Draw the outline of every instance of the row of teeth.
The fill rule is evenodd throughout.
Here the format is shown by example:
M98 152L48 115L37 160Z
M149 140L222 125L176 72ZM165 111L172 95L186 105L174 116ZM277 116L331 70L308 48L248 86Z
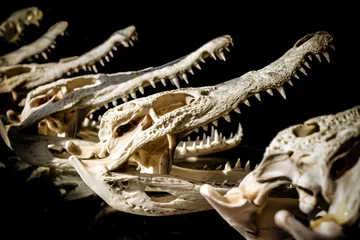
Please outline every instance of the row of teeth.
M47 57L46 50L49 53L51 53L51 49L55 49L56 45L55 47L56 41L54 40L52 44L51 44L49 48L48 48L44 51L38 54L34 55L35 59L39 59L40 55L41 56L46 60L48 60L48 55ZM30 61L34 61L33 60L31 57L26 60ZM59 34L62 36L64 36L65 33L64 32Z
M168 78L164 78L160 79L161 83L165 86L166 86L166 80L170 80L171 83L178 88L180 88L179 78L183 80L189 85L189 81L187 75L185 71L178 73L174 76ZM141 84L140 86L136 87L130 92L122 97L121 98L122 102L128 102L131 95L132 100L133 99L137 99L137 95L136 92L138 91L142 94L144 94L144 88ZM201 59L188 68L187 71L193 75L194 75L194 71L193 71L192 67L196 67L197 69L201 70L201 68L199 64L200 61L204 63L206 62L203 58L199 58ZM219 57L218 58L224 61L226 61L222 48L215 53L212 52L210 54L215 60L217 59L215 55L215 54ZM95 126L98 124L93 118L92 114L88 115L89 120L84 121L84 126ZM118 99L108 103L107 103L103 105L106 109L109 109L109 104L111 103L115 107L119 104L120 100L121 99ZM154 88L156 88L156 83L159 82L159 79L156 78L148 80L149 84ZM223 48L229 51L227 52L231 52L227 46ZM101 115L98 116L98 120L100 123L101 119ZM110 104L110 108L112 107Z
M88 65L84 65L80 68L85 71L93 71L98 74L98 70L96 64L97 63L99 62L104 68L105 64L105 60L107 62L110 62L110 58L113 58L114 56L113 51L111 50L117 51L118 50L116 46L113 46L113 48L101 58L98 61ZM122 41L121 44L126 47L126 48L130 46L134 46L134 45L133 41L137 41L138 39L136 35L132 35L134 36L131 36L131 39ZM72 69L66 73L68 76L74 73L78 73L80 69L79 68L76 68Z
M280 86L276 88L276 89L284 99L286 99L286 95L285 90L283 86ZM230 123L231 119L229 113L226 114L222 116L226 121ZM330 64L330 58L328 52L322 52L323 55ZM305 70L301 65L297 70L301 72L305 75L307 75L307 74ZM261 99L260 92L254 94L257 100L261 101ZM243 103L249 107L251 107L250 102L247 98L246 100L241 103ZM240 109L238 106L233 109L231 109L237 113L241 113ZM273 96L273 90L271 89L267 89L266 91L269 95ZM304 59L303 63L306 67L310 69L310 65ZM319 61L321 62L321 58L320 54L314 54ZM215 126L218 126L218 120L215 120L211 123ZM294 86L290 78L287 82L289 85ZM292 75L296 78L299 79L299 77L296 72ZM308 58L312 61L312 56L308 54ZM203 127L206 132L207 124Z
M231 133L229 137L230 138L226 138L224 135L223 137L221 131L220 134L216 128L215 130L213 125L211 131L211 136L206 136L205 132L202 139L198 136L196 140L192 142L189 136L187 141L181 141L179 144L178 148L180 148L180 151L186 152L187 151L194 151L212 147L220 145L229 145L237 143L242 137L243 136L242 129L240 123L239 124L238 130L235 134Z

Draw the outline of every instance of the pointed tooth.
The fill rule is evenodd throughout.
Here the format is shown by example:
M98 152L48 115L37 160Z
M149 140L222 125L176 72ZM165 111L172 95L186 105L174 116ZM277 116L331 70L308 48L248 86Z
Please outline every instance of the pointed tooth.
M193 75L194 75L194 73L191 67L188 71Z
M177 88L181 88L180 87L179 81L177 77L175 77L171 79L171 81Z
M190 136L188 136L187 141L190 142L191 142L191 140Z
M256 169L259 165L260 164L256 164L254 169Z
M196 142L194 140L192 147L195 151L196 148Z
M119 105L118 104L116 100L115 100L111 102L113 103L112 104L115 106Z
M201 140L205 141L207 137L205 133L203 133L203 139Z
M216 169L217 170L221 170L222 166L223 165L219 165Z
M225 165L224 171L225 170L231 170L231 168L232 168L230 163L228 160Z
M138 87L138 88L141 94L144 94L144 88L141 86Z
M231 51L229 49L226 45L225 49L229 52Z
M39 56L37 53L35 56L36 59L40 57Z
M286 94L284 89L281 85L280 87L277 87L278 92L281 94L284 99L286 99Z
M230 115L228 114L222 117L226 120L226 121L230 123L231 121Z
M183 147L182 147L185 152L186 150L186 143L187 142L183 141Z
M92 67L91 66L87 66L88 71L92 71Z
M241 168L241 161L239 157L235 165L235 168Z
M212 52L210 53L213 59L216 60L217 59L214 53Z
M195 128L194 130L197 134L199 132L199 128Z
M215 180L212 182L212 186L215 186L216 185L216 181Z
M208 125L205 125L201 127L205 130L203 131L208 131Z
M85 72L86 70L86 66L84 66L86 65L82 66L82 68Z
M214 142L219 142L219 135L217 129L214 131Z
M261 98L260 93L255 93L255 97L260 101L261 101Z
M210 138L211 137L207 136L206 141L206 145L209 146L210 146Z
M310 54L307 56L310 61L312 61L312 56Z
M105 56L105 59L108 63L110 61L108 56Z
M330 47L335 51L335 47L333 43L329 44Z
M246 105L250 107L250 103L248 99L247 98L244 102Z
M54 49L56 47L54 46L56 45L52 44L49 46Z
M214 120L213 122L212 120L212 124L217 127L218 125L218 120Z
M153 88L156 88L156 85L153 79L152 79L150 80L149 81L149 82Z
M134 47L134 44L132 40L128 40L128 41L132 47L133 45Z
M161 83L165 86L166 86L166 80L165 79L161 79Z
M114 58L114 56L111 50L110 49L109 54L112 58L113 56Z
M233 133L231 131L229 138L227 139L232 139L233 137Z
M93 114L90 114L88 118L91 120L93 119Z
M95 127L96 125L96 121L94 119L91 123L91 126Z
M131 97L135 99L137 98L136 93L134 92L130 92Z
M74 70L77 74L79 71L79 69L78 68L74 68Z
M250 170L250 160L248 160L246 164L244 169L246 170Z
M203 170L207 170L208 168L209 167L205 164L203 167Z
M105 103L104 106L107 110L109 108L108 103Z
M91 66L93 67L92 68L95 73L98 73L98 71L95 64Z
M315 54L315 55L317 58L319 62L321 62L321 58L320 54Z
M127 41L123 41L121 42L125 47L129 47L129 43Z
M87 118L85 118L83 123L84 127L88 127L90 124L90 122L89 118L85 117Z
M226 60L225 56L223 52L219 52L219 56L223 61L227 61Z
M294 72L293 76L298 79L299 79L299 76L295 73Z
M40 53L42 54L43 58L47 60L48 58L45 52Z
M222 183L221 185L224 186L228 183L228 179L225 179ZM226 170L226 169L225 168L225 170Z
M116 46L113 46L113 50L115 51L119 51L118 50Z
M181 74L183 75L181 75L184 80L187 84L189 84L187 76L185 72L183 73Z
M304 64L309 70L310 68L310 66L308 62L304 61L303 65Z
M200 61L204 63L205 63L205 60L201 57L200 56Z
M70 74L71 76L71 72L69 70L66 74L69 76Z
M301 67L297 70L301 71L304 75L308 75L307 74L304 68L302 67Z
M100 62L102 66L105 66L104 62L101 58L100 61Z
M233 109L235 112L240 114L241 112L239 107L237 107Z
M293 86L293 84L290 78L287 82L292 86Z
M201 67L198 63L194 63L194 66L200 70L201 70Z
M124 97L122 97L122 101L125 102L129 101L128 100L128 98Z
M100 122L102 118L102 116L100 114L98 117L98 121Z
M330 62L330 57L328 52L322 52L322 53L326 59L329 64Z

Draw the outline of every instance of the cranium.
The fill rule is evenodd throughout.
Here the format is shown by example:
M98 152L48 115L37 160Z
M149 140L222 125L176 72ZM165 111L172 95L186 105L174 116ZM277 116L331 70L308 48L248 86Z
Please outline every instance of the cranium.
M36 59L40 55L47 59L47 54L46 56L45 49L49 52L51 51L50 48L55 48L55 40L59 35L63 35L68 25L67 21L58 22L51 27L49 29L45 34L38 39L32 43L24 46L14 51L0 57L0 67L13 65L21 63L23 60L31 58L33 55ZM5 76L1 76L2 81L6 80Z
M96 63L99 62L104 65L102 58L104 58L109 61L108 53L112 57L114 56L112 52L113 49L117 50L116 46L120 45L124 45L125 47L129 47L129 43L133 44L132 40L137 40L137 34L134 26L130 26L112 34L105 42L84 54L79 57L75 57L63 59L58 62L54 62L42 64L26 64L9 66L0 68L2 79L0 79L0 94L15 92L16 99L20 96L27 93L32 89L44 84L57 80L66 74L69 75L79 72L79 70L93 70L97 73Z
M279 59L267 66L256 71L251 71L238 78L214 86L195 88L185 88L160 93L128 102L110 109L103 115L98 133L99 143L80 144L70 141L66 143L66 150L74 156L68 158L86 184L111 206L118 210L147 215L160 215L181 213L208 209L197 191L204 182L227 183L216 187L221 193L228 189L226 184L233 185L249 172L245 171L224 171L186 169L173 165L174 154L180 156L184 153L188 156L206 154L227 149L240 143L242 135L242 129L240 123L237 133L229 139L223 139L217 130L213 130L213 135L201 141L196 141L192 144L185 143L178 145L181 140L186 136L202 127L206 131L211 123L216 126L220 117L230 122L230 111L240 112L239 104L249 105L248 98L254 95L259 99L261 92L265 91L272 95L272 89L277 89L285 99L285 93L283 87L285 83L291 83L291 77L296 75L296 71L304 71L302 64L307 65L306 58L312 55L320 56L321 52L329 60L327 50L332 44L332 38L326 31L307 35L301 39ZM156 187L153 191L163 191L167 194L161 204L144 195L147 186ZM184 201L184 189L187 185L191 190L192 201ZM200 200L202 207L198 206Z
M262 161L257 169L245 177L238 187L231 190L223 196L217 193L208 184L202 187L201 192L221 215L239 232L249 239L257 239L261 237L269 239L268 235L264 234L254 225L256 220L250 216L257 216L259 222L263 216L262 209L267 204L269 209L273 207L272 203L267 203L267 197L269 192L280 185L290 184L297 190L299 198L298 204L301 211L309 216L310 222L310 228L305 226L293 217L289 211L278 208L274 220L276 224L297 239L336 239L342 236L344 229L353 225L358 219L360 206L359 197L360 190L357 183L360 177L360 105L336 114L325 115L307 120L302 124L298 124L285 129L278 133L267 148ZM273 215L267 218L274 218Z
M69 156L64 149L66 141L73 140L77 144L82 144L82 138L93 141L98 141L97 132L100 121L95 121L98 113L94 112L102 106L100 112L111 104L116 105L120 101L127 101L129 97L136 98L136 90L143 94L144 88L150 85L156 88L156 83L161 82L165 86L168 79L177 87L181 87L177 75L188 84L187 72L194 74L192 67L200 67L198 62L203 61L208 57L218 55L219 59L225 60L223 49L228 49L228 45L233 43L230 36L226 35L210 41L188 55L159 67L145 69L138 71L110 74L102 74L82 76L69 79L63 79L39 87L28 93L25 106L20 116L8 110L8 117L2 118L4 122L19 125L19 128L13 127L8 136L7 130L3 127L1 132L4 140L24 162L34 165L61 168L58 172L62 172L74 177L73 170L67 160ZM84 193L90 192L79 187L79 193L71 192L74 197L78 198L85 197ZM80 179L71 178L73 186L84 182ZM31 134L34 124L37 128L35 134ZM61 180L56 184L60 185L69 183ZM54 176L58 179L63 179L62 176ZM75 136L79 139L70 138ZM28 148L29 144L33 147Z
M15 43L19 41L20 41L20 36L24 30L25 26L32 24L38 26L40 25L39 21L41 20L43 16L43 12L36 7L30 7L22 9L21 9L14 12L0 25L0 37L1 37L6 41L11 43Z
M81 139L75 140L81 142L84 138L94 142L98 141L97 132L101 121L92 120L99 116L97 110L101 111L112 105L116 105L121 101L127 101L129 97L136 98L135 92L139 90L143 94L144 87L151 86L156 87L156 83L161 82L166 86L166 80L170 80L176 87L181 87L177 75L188 83L186 72L194 73L191 67L200 66L198 62L218 53L219 58L224 59L223 49L233 42L230 36L226 35L208 42L198 49L188 55L159 67L145 69L138 71L107 74L88 75L66 79L62 79L52 83L41 86L28 93L23 111L20 115L9 111L6 117L2 119L7 129L13 124L18 127L14 128L10 138L12 143L7 140L7 130L3 127L3 136L9 147L13 149L23 161L36 165L51 166L68 165L67 154L62 158L56 158L48 151L47 144L60 144L63 148L66 141L76 136ZM32 146L43 157L35 157L26 146L30 143L35 145ZM35 133L29 134L35 124L36 128Z

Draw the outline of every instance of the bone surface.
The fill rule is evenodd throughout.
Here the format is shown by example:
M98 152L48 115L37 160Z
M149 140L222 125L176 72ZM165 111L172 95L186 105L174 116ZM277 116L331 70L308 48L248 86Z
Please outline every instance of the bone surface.
M285 94L282 86L290 81L297 71L302 71L302 65L308 56L323 53L327 56L327 50L332 44L333 38L326 32L317 32L308 35L298 41L295 45L276 61L265 67L256 71L251 71L238 78L213 86L196 88L183 88L159 93L127 102L108 110L102 117L98 132L99 141L90 145L78 145L71 141L66 144L65 148L72 155L70 162L89 186L111 206L124 212L124 207L119 205L123 192L118 193L103 180L110 174L123 174L129 172L130 166L139 170L140 174L149 174L170 177L176 176L177 179L188 179L197 186L206 180L209 174L213 180L222 175L218 173L196 170L183 170L173 166L174 155L179 143L190 133L201 127L211 123L217 126L217 120L222 117L230 121L228 114L232 110L239 112L238 105L242 104L249 105L248 98L254 95L258 97L261 92L268 92L272 89L276 89L285 99ZM198 151L210 152L212 144L217 151L229 148L224 140L220 145L220 135L215 129L212 137L206 138L206 144L202 140L197 147L197 142L191 148ZM190 151L189 145L185 143L182 147L183 151ZM239 175L239 180L248 174L249 170ZM241 124L236 134L242 136ZM190 208L187 202L182 207ZM233 147L241 141L235 143L230 141ZM119 175L119 182L123 181ZM236 135L235 139L241 139ZM229 172L233 172L231 166ZM227 183L225 178L224 185Z
M307 227L292 217L293 211L281 209L269 218L275 221L277 226L297 239L339 239L344 229L353 225L358 220L360 207L358 199L360 191L358 187L360 159L360 106L356 106L338 113L311 118L303 123L292 126L279 132L267 147L262 161L256 169L245 177L239 186L222 195L213 190L211 186L205 185L200 189L201 192L227 222L248 239L257 239L263 234L256 221L264 219L262 209L273 205L267 201L269 192L280 185L290 184L297 190L299 197L298 207L301 212L309 216L310 227ZM257 216L256 220L249 217L241 218L244 213ZM250 235L248 229L251 225Z
M63 35L69 24L65 21L63 21L55 24L51 27L49 29L45 34L38 39L32 43L24 46L12 52L6 54L0 57L0 67L5 66L9 66L21 63L24 60L36 55L37 56L42 54L47 60L47 56L44 51L48 49L53 46L54 42L59 35Z
M0 94L15 92L21 94L26 94L32 89L44 84L57 80L66 74L70 75L84 68L90 67L97 73L97 69L95 64L112 51L113 48L119 45L129 46L128 42L137 38L136 28L134 26L130 26L112 34L107 40L98 46L78 57L65 59L58 62L54 62L42 64L21 64L10 66L0 68L0 73L2 76L0 83Z
M43 12L39 9L36 7L29 7L27 8L21 9L13 12L5 21L1 23L0 28L0 37L1 37L6 41L12 43L16 43L20 40L20 36L23 32L26 26L33 24L34 25L39 26L41 22L38 22L42 19L43 15Z

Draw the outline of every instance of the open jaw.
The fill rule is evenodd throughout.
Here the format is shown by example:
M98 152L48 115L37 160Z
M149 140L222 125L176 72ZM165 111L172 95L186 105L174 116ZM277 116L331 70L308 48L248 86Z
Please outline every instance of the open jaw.
M21 9L13 12L5 21L1 23L0 28L0 37L1 37L6 41L11 43L15 43L19 41L20 41L20 37L24 30L26 26L30 25L31 24L38 26L40 25L39 21L41 20L43 16L43 12L36 7L29 7L27 8Z
M101 114L110 107L126 102L130 99L137 99L137 91L141 94L145 94L144 89L149 86L156 88L156 84L160 82L164 85L169 81L178 88L180 88L179 78L188 84L189 81L187 73L194 74L193 66L200 68L199 62L205 62L205 59L217 55L219 59L225 60L224 49L228 49L229 45L233 43L230 36L226 35L213 39L191 53L174 61L158 67L152 67L137 71L123 72L112 74L108 74L86 75L78 77L66 79L62 79L52 83L38 87L29 93L26 98L25 105L20 117L17 115L8 115L9 123L13 118L17 125L21 123L20 128L25 129L34 123L38 123L40 133L47 135L75 137L81 130L86 131L96 131L96 136L100 124ZM18 122L19 117L22 122ZM56 124L52 123L56 120Z
M56 40L59 35L64 36L66 30L69 24L65 21L60 21L62 22L58 22L49 28L49 29L45 34L35 41L30 44L24 46L12 52L6 54L0 57L0 67L5 66L9 66L17 64L21 62L26 59L32 61L32 57L38 59L40 55L47 60L48 58L46 52L51 52L51 49L55 48ZM9 77L4 73L0 75L0 81L6 80Z
M249 173L249 171L236 171L229 163L225 163L225 169L213 170L187 169L178 165L174 159L175 152L177 157L208 154L234 147L239 144L242 136L242 131L240 123L236 132L231 139L221 140L220 134L207 124L217 125L222 118L230 122L229 112L233 111L238 113L243 104L249 105L249 97L254 95L257 99L263 91L273 95L271 89L277 89L284 98L283 84L291 82L292 77L303 69L302 64L307 65L305 61L313 55L324 53L325 59L329 57L327 50L332 44L332 37L326 32L318 32L308 35L300 40L288 51L276 61L265 67L256 71L251 71L238 78L213 86L196 88L185 88L168 91L133 100L108 110L102 117L98 132L99 141L86 144L78 144L71 141L67 142L65 148L73 156L68 159L91 189L100 196L111 206L119 210L133 212L146 215L151 213L145 212L140 207L137 212L123 204L131 199L138 199L139 189L143 189L147 184L152 185L156 176L162 179L157 185L157 191L164 192L166 188L172 190L165 193L175 196L172 201L161 204L164 213L175 214L174 205L192 212L198 201L179 203L179 199L184 199L181 194L177 198L176 193L182 193L184 189L196 189L205 182L213 183L219 192L224 192L232 185ZM214 133L212 136L194 144L179 143L192 132L196 132L201 128ZM150 197L134 206L155 206ZM169 183L180 180L184 186L180 187ZM191 192L192 196L203 202L198 193ZM185 181L191 184L186 186ZM141 180L144 175L146 180Z
M358 183L360 176L360 106L356 106L338 113L311 118L303 123L289 127L281 131L276 135L267 148L262 161L254 171L245 177L238 187L231 190L224 195L219 194L210 185L204 185L200 191L228 223L248 239L254 239L258 237L270 238L269 232L265 233L259 226L263 218L268 220L262 226L269 226L270 222L275 222L278 229L282 229L297 239L337 239L347 233L343 232L352 226L358 221L360 208L359 195L360 191ZM288 210L285 206L281 206L269 216L263 213L263 208L274 208L274 200L271 204L267 200L270 191L275 191L278 186L290 184L296 189L299 199L296 203L301 213L305 214L305 220L309 221L308 227L293 217L295 213Z
M115 32L103 43L78 57L78 56L62 59L58 62L55 62L43 64L21 64L0 68L1 75L7 77L0 82L0 94L10 93L14 92L18 94L25 95L31 90L37 87L54 81L64 76L68 76L74 73L78 73L81 69L98 72L96 65L99 61L101 65L104 65L103 57L107 62L110 61L109 56L114 58L113 50L117 51L117 46L122 45L126 47L133 45L133 41L137 39L137 34L135 26L129 26Z

